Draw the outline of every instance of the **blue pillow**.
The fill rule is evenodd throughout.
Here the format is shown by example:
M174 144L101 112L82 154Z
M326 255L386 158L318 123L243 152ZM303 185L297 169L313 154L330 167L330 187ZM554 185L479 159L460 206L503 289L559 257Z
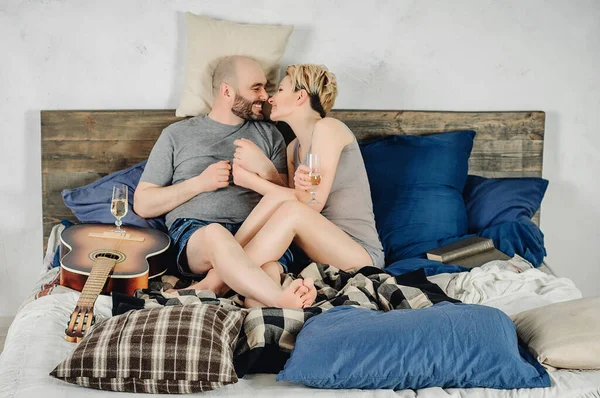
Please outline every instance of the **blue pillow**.
M492 239L496 248L511 257L517 254L527 260L535 267L539 267L542 263L547 254L544 242L544 236L540 229L531 220L523 218L520 222L507 222L500 224L493 225L480 231L477 235Z
M85 223L97 223L112 224L116 221L110 210L113 185L120 183L127 185L129 189L128 195L129 209L127 215L121 219L124 225L131 225L141 227L159 229L163 231L167 230L163 217L149 219L145 219L137 215L133 210L133 195L145 166L146 160L126 169L115 172L84 186L73 189L66 189L62 191L62 195L64 202L71 210L80 222Z
M468 171L468 162L475 135L475 131L460 131L423 136L413 136L395 135L360 144L369 180L377 229L384 248L387 264L423 253L425 247L442 239L467 233L467 216L462 194Z
M484 306L442 302L426 309L398 310L381 312L351 307L337 307L308 320L297 337L295 347L283 370L277 375L277 380L301 383L311 387L341 389L416 389L432 387L457 388L483 387L501 389L550 387L550 380L546 371L527 351L519 346L515 326L508 316L499 310Z
M548 180L540 178L494 178L490 179L478 176L469 175L463 191L463 196L467 211L469 233L475 233L487 227L506 222L520 221L524 219L531 219L540 206L548 185Z
M402 275L419 269L423 269L426 275L429 276L445 273L454 273L470 271L470 269L453 264L446 264L436 261L427 259L424 253L423 256L399 260L385 267L385 272L394 276Z
M542 263L547 254L544 244L544 236L540 229L531 220L523 219L519 222L510 222L494 225L479 231L477 235L493 239L495 248L512 257L517 254L527 260L535 267L539 267ZM443 273L452 273L469 271L470 269L452 264L445 264L435 261L426 259L426 252L450 243L476 235L474 233L460 236L443 239L435 243L431 242L429 247L417 257L397 261L387 266L384 271L395 276L423 268L427 276Z

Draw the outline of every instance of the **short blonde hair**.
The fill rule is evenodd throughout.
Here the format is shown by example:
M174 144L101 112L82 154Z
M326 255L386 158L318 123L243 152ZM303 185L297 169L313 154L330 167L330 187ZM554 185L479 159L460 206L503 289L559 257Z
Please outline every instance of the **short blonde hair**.
M332 109L337 95L337 84L335 75L328 70L324 65L308 64L289 65L286 69L286 75L290 76L293 89L297 91L302 89L306 90L310 98L311 107L323 117Z

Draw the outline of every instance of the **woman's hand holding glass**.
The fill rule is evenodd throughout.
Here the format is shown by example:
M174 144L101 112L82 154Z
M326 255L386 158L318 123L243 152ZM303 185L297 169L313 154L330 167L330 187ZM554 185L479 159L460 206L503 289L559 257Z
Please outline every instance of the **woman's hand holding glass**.
M307 164L300 165L296 171L294 177L294 181L296 189L310 192L311 198L308 204L318 204L319 202L315 199L317 186L321 183L321 179L319 161L318 155L314 154L309 154L307 160Z
M312 184L311 184L309 175L311 170L307 165L301 164L297 169L294 175L294 179L295 189L307 192L312 188Z

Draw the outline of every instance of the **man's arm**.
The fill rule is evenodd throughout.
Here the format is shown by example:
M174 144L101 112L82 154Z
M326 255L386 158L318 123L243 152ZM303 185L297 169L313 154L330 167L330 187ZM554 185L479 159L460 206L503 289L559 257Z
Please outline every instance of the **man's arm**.
M208 167L199 175L177 184L168 186L162 186L146 182L139 183L134 194L134 211L142 217L147 218L156 217L167 213L201 193L213 191L228 186L231 167L228 161L221 161L212 164Z

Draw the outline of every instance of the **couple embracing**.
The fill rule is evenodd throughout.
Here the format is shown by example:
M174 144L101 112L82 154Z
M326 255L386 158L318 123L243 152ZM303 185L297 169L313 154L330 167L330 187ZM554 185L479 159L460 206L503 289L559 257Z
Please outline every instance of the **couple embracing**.
M221 296L231 289L246 297L245 307L262 306L289 308L304 308L312 305L316 296L314 284L309 278L296 280L284 289L281 284L281 274L288 271L293 259L289 247L293 241L312 261L331 265L343 270L372 266L384 268L383 250L376 231L368 180L362 157L354 135L342 121L325 116L333 106L337 93L336 77L323 66L303 64L289 66L274 95L270 99L265 89L267 81L258 63L247 57L233 56L221 59L215 70L212 84L214 101L211 113L172 124L163 131L152 150L134 197L134 210L142 217L155 217L165 214L170 237L176 249L177 261L172 273L180 277L197 280L189 289L208 289ZM297 137L286 148L282 135L273 125L263 121L262 104L267 101L272 105L271 120L287 122ZM309 168L303 162L312 154L319 156L321 181L311 202Z

